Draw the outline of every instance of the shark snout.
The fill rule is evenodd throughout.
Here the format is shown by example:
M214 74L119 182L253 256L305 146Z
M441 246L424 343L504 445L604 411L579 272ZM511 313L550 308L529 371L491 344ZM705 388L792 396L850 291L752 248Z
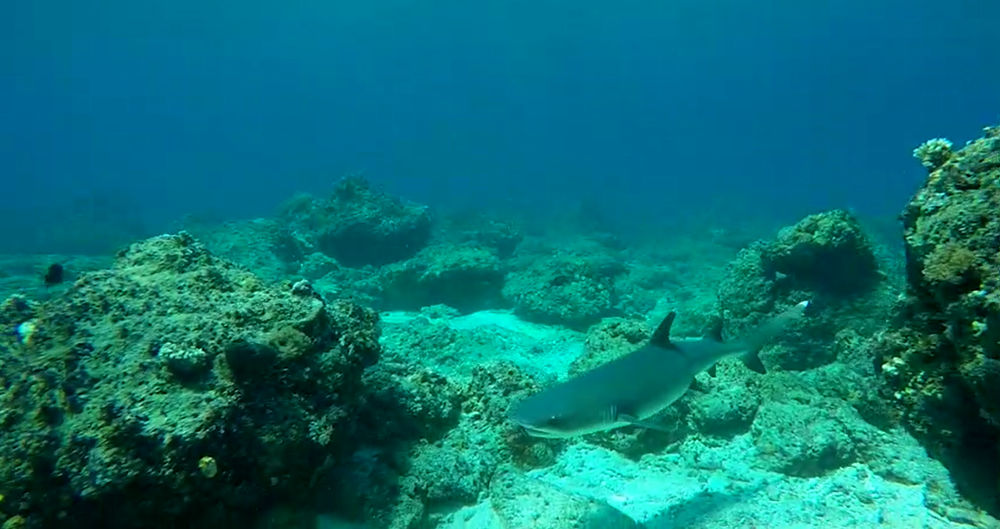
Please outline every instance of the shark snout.
M508 416L509 420L516 424L528 434L534 437L549 438L560 437L559 434L546 426L552 424L557 418L550 413L542 413L531 405L533 401L530 399L514 404L508 411Z

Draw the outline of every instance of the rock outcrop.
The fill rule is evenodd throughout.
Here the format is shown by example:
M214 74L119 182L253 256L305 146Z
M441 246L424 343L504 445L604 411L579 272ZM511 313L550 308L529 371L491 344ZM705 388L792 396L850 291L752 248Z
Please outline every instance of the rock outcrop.
M261 506L298 497L311 481L351 446L364 368L376 361L379 353L374 312L349 303L323 303L306 284L266 286L256 276L212 255L184 232L138 242L119 254L112 269L83 274L64 296L39 305L14 297L0 308L0 325L25 332L0 334L0 377L3 381L0 447L0 516L24 527L54 527L72 523L76 527L202 527L235 526L248 523Z
M874 347L881 354L880 369L891 390L890 397L903 407L905 421L930 451L949 466L962 490L994 515L1000 513L1000 307L1000 128L987 128L984 136L953 153L948 142L933 140L914 151L930 172L926 182L905 208L903 216L908 294L900 304L896 326L881 336Z

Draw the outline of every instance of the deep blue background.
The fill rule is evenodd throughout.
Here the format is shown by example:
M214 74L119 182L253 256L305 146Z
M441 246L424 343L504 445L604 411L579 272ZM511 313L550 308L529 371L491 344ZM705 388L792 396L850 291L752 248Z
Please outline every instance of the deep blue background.
M849 207L875 215L895 213L924 178L923 170L909 153L924 139L945 135L960 145L1000 119L1000 2L981 0L782 1L712 0L585 2L436 0L232 2L175 0L78 2L35 0L6 5L0 24L0 170L4 188L0 209L57 203L73 196L112 193L155 223L194 211L230 216L265 215L295 191L324 191L345 172L360 171L389 190L432 205L503 205L547 209L584 198L598 202L611 216L666 215L712 203L743 210L795 215L829 207Z

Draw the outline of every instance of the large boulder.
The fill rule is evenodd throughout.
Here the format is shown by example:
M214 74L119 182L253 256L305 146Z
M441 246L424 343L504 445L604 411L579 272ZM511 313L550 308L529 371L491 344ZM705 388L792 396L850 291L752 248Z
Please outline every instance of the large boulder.
M874 246L853 216L841 210L807 216L794 225L782 229L774 239L757 241L738 253L720 284L718 292L719 313L724 322L726 338L738 337L769 317L802 300L811 300L810 316L801 327L780 337L766 348L761 357L766 367L800 371L822 366L837 360L836 333L848 326L868 336L883 324L895 293L888 282L884 281Z
M753 422L751 432L761 465L766 469L798 477L811 477L825 474L859 461L861 452L875 435L876 429L863 422L854 410L839 401L818 399L809 405L796 402L769 402L762 406Z
M404 201L372 189L363 178L348 178L341 181L331 195L321 199L302 195L285 205L284 212L285 220L297 235L311 245L346 266L382 265L412 257L426 245L431 235L431 218L425 206Z
M0 449L0 518L29 527L55 527L72 522L75 527L205 527L246 525L262 506L291 498L298 500L318 474L352 445L363 369L378 358L376 314L350 303L323 303L305 283L268 286L248 271L211 255L186 232L138 242L119 254L113 268L82 275L63 297L37 305L15 297L0 309L0 326L22 332L0 333L0 376L3 380Z
M839 296L846 296L867 292L881 279L873 245L855 217L843 210L835 210L808 216L792 226L781 230L776 239L765 247L763 259L774 272L785 275L791 280L803 283L806 288Z
M531 321L564 325L573 328L584 328L613 313L617 296L614 283L617 276L625 272L625 267L618 253L607 246L590 241L574 241L557 250L542 245L534 246L523 243L515 254L503 290L504 297L514 305L515 312L520 316Z
M380 272L383 307L391 309L416 310L426 306L444 304L466 312L499 307L502 303L502 291L504 280L504 267L493 249L472 245L436 244L427 247L413 258L403 262L384 266Z
M941 458L952 470L961 489L994 515L1000 513L1000 213L1000 128L987 128L984 137L970 143L959 151L952 151L948 142L932 139L914 152L930 171L927 180L903 211L907 283L907 296L899 306L897 325L878 339L872 349L881 352L880 369L891 388L891 396L904 410L906 422L935 456Z
M484 212L477 211L453 213L440 219L438 223L439 228L435 234L435 238L456 244L472 245L492 249L502 260L510 257L524 238L522 230L518 223L510 219L501 218Z

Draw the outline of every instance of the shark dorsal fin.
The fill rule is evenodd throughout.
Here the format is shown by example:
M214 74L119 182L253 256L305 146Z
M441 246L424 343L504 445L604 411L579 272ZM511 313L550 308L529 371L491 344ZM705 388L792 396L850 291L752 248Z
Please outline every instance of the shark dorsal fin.
M650 344L660 347L665 348L671 347L670 336L670 329L677 313L672 310L661 322L653 334L650 340Z

